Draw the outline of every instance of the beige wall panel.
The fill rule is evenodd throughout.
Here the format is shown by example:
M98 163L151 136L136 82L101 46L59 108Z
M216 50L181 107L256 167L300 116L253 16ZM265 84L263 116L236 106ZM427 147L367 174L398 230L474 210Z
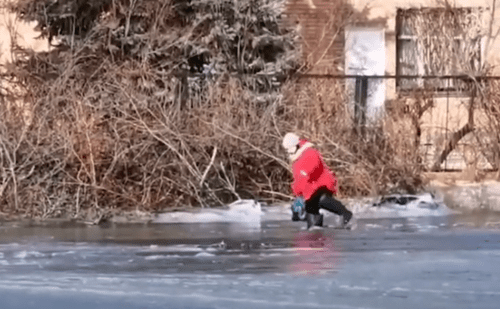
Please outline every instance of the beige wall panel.
M17 20L15 15L7 12L4 10L0 10L0 44L1 42L0 51L0 62L3 64L12 59L10 50L11 40L11 36L9 31L9 27L16 30L18 37L18 43L24 47L30 48L36 51L46 51L50 48L47 39L35 39L41 34L33 29L37 23L25 23Z

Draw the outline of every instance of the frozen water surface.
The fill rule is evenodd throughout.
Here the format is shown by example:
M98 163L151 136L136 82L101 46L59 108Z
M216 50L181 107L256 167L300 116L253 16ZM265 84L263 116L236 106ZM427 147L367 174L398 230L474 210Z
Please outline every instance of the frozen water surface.
M337 230L337 216L325 214L326 228L306 232L304 222L290 222L290 207L268 207L252 201L240 201L223 210L209 210L161 215L151 224L108 224L100 226L49 224L44 226L0 225L0 308L199 308L499 308L500 298L500 215L493 213L463 215L454 213L428 195L410 200L382 200L373 205L358 204L353 208L358 219L353 230Z

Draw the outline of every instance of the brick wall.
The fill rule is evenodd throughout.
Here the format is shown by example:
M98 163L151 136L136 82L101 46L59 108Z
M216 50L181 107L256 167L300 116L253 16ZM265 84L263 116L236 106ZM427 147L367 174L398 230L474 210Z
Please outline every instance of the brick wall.
M302 46L304 58L311 69L310 73L317 74L337 74L343 72L344 62L344 35L343 28L346 18L349 14L349 8L342 1L336 0L288 0L286 14L286 21L298 27L302 38Z

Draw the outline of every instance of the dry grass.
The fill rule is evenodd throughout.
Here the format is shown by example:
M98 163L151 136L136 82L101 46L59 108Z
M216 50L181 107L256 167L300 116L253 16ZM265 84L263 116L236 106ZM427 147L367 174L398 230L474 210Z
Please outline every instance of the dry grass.
M411 191L419 188L421 168L417 163L412 126L400 125L410 119L403 113L395 113L379 126L375 127L364 137L356 134L348 113L344 85L322 80L309 80L301 83L289 82L283 90L283 95L267 103L258 103L250 91L243 89L237 78L222 78L207 86L205 99L189 108L180 108L176 105L165 103L141 89L139 78L151 74L139 63L130 63L117 68L110 62L101 63L94 72L95 81L73 76L92 60L79 61L77 56L74 65L50 84L43 82L39 88L23 89L27 96L10 102L25 102L21 105L10 103L2 104L4 122L1 127L2 165L2 212L18 211L30 216L44 217L64 215L95 218L111 211L138 209L150 212L171 207L222 205L237 198L256 197L272 201L289 197L290 176L288 163L280 145L282 136L289 131L296 131L316 144L338 176L342 196L379 194L399 189ZM31 60L48 61L39 54Z

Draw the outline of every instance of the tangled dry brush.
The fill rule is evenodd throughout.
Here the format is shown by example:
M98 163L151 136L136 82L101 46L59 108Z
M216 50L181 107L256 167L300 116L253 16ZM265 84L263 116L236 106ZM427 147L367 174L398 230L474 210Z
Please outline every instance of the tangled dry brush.
M293 79L293 74L303 65L297 32L280 21L284 2L263 0L225 1L220 0L162 1L130 0L58 1L24 0L8 6L23 19L37 21L41 32L54 46L50 52L36 53L13 44L14 62L4 67L0 130L0 211L41 218L62 216L83 219L93 219L128 210L156 211L180 207L221 205L238 198L257 198L270 201L289 198L291 177L287 160L280 147L280 138L288 131L298 131L315 142L339 177L343 196L382 193L398 188L414 189L419 186L421 169L413 146L412 127L402 133L400 125L391 125L409 118L397 111L383 129L367 136L360 136L353 130L346 104L345 88L341 81Z

